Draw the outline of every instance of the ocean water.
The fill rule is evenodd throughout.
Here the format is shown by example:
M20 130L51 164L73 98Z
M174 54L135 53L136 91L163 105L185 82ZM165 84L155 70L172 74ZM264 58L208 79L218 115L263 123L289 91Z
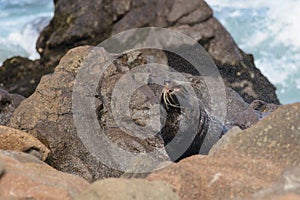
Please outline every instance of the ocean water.
M205 0L213 8L215 17L225 26L241 49L243 49L246 53L250 53L254 55L256 65L262 72L277 88L277 96L283 104L296 102L300 102L300 13L300 1L298 0L246 0L237 0L233 1L227 0Z
M277 88L277 94L282 104L292 103L300 101L300 17L300 0L237 0L233 1L229 0L206 0L214 11L214 15L226 28L231 34L238 45L242 49L247 53L253 53L256 65L262 72ZM40 31L48 24L53 15L54 7L52 0L0 0L0 24L1 28L0 35L0 64L6 59L13 56L18 55L35 59L40 57L35 49L35 43Z
M13 56L19 55L24 57L28 57L31 59L35 59L39 58L39 54L36 52L35 45L37 39L39 34L42 30L50 21L54 14L54 4L52 0L0 0L0 57L0 65L6 59Z

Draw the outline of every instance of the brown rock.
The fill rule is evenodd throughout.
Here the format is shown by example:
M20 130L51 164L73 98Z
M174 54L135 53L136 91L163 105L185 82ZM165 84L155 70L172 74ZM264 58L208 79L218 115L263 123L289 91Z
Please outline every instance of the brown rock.
M118 128L112 115L111 104L111 94L115 84L122 74L131 67L136 66L136 62L144 62L142 57L131 58L130 63L128 59L121 60L117 63L110 66L103 77L96 77L94 92L91 97L89 88L84 87L80 90L73 91L75 80L77 73L85 63L84 60L86 56L93 56L93 52L96 53L95 58L95 65L101 69L105 66L106 60L111 57L103 48L89 47L79 47L69 51L67 55L62 58L54 73L43 77L35 93L23 102L15 112L10 122L10 126L27 131L32 134L46 145L52 151L47 161L50 165L62 171L78 175L90 181L108 177L118 177L124 172L118 168L106 165L90 152L91 149L87 149L79 137L77 129L74 124L73 112L81 116L80 125L87 125L86 133L95 126L90 123L96 120L106 132L106 136L121 149L135 154L140 153L150 152L156 149L162 149L158 154L163 161L168 158L164 150L162 141L154 137L142 140L137 137L131 136ZM97 103L89 113L95 113L95 119L86 115L87 109L91 109L87 101L81 104L73 105L72 97L74 99L79 92L85 98L90 98ZM109 159L109 163L120 162L130 164L130 159L125 156L118 157L107 150L107 152L103 155ZM145 103L133 106L134 112L145 112L149 112L149 109L144 107ZM98 144L91 147L96 149L102 147ZM96 130L95 132L91 131L91 134L96 133L100 130ZM132 99L137 99L141 96L136 96ZM100 84L96 92L98 81ZM84 81L81 85L85 86ZM111 146L106 145L108 149Z
M296 199L300 197L300 164L299 166L292 168L288 169L282 173L280 177L270 186L259 191L255 193L251 199L255 200L272 199Z
M15 112L10 122L10 126L27 131L32 134L45 144L52 151L47 161L51 166L61 171L68 172L83 177L88 180L92 180L105 177L115 176L119 176L119 172L110 169L101 163L88 152L77 135L76 129L72 113L72 92L77 71L80 67L85 55L87 55L93 47L81 47L70 51L61 61L54 73L44 76L37 88L35 93L24 101ZM104 57L99 58L104 60Z
M78 177L64 173L58 171L45 164L41 161L30 155L19 152L8 151L4 151L0 150L0 161L4 164L5 168L5 172L0 178L0 199L45 199L54 200L58 199L65 200L69 200L73 199L82 191L89 185L86 181Z
M269 160L283 167L292 166L297 166L300 162L299 151L300 153L300 136L299 134L300 126L299 122L300 118L300 103L293 104L282 106L277 109L254 126L250 127L250 128L235 134L228 134L224 136L230 138L225 144L221 142L221 147L217 144L210 152L212 156L222 157L223 156L234 156L231 154L236 154L249 155L254 158L261 158Z
M242 156L230 159L226 158L217 158L206 156L200 156L196 155L185 159L176 164L174 164L158 172L154 172L147 177L147 180L164 181L170 184L176 191L183 200L201 199L205 200L206 199L212 200L213 199L230 199L237 197L245 198L250 197L256 191L269 185L274 180L276 176L280 174L280 169L267 160L263 159L256 159L254 160L250 157Z
M50 150L37 139L31 135L27 133L13 128L2 126L0 126L0 149L5 150L21 151L33 155L42 160L45 161L49 154Z
M129 200L133 200L137 199L142 200L152 200L156 199L165 200L175 200L179 199L177 195L171 187L165 183L158 181L152 182L142 179L114 179L110 178L95 182L91 185L82 193L75 199L80 200L92 199L105 200L107 199L114 200L124 199Z
M276 182L282 173L285 180L278 185L282 188L286 188L292 186L297 192L299 187L299 170L288 171L283 173L286 168L288 168L300 166L300 159L299 155L300 149L300 137L299 132L300 128L299 119L300 103L296 104L282 106L259 122L255 125L243 131L237 128L232 129L215 145L208 156L194 156L183 160L177 164L174 164L158 172L154 172L147 177L148 180L160 180L165 181L172 185L182 199L226 199L241 198L239 199L251 198L254 193L261 191L272 191L264 199L276 196L278 189ZM275 185L273 190L268 189L271 185ZM278 195L288 195L283 192Z
M270 199L278 200L298 200L300 199L300 195L295 194L291 193L289 194L278 196L274 196L269 199L272 200Z

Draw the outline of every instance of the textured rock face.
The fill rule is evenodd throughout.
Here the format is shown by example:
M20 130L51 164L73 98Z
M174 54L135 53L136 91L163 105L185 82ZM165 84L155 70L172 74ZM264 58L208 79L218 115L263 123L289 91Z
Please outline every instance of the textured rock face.
M14 111L19 105L24 98L24 97L21 96L16 94L9 94L6 90L0 89L0 125L5 125L9 120L11 116Z
M53 71L53 67L50 67L44 63L39 60L32 61L26 58L18 57L14 57L9 59L4 62L0 69L0 88L4 88L10 93L16 93L22 95L26 97L30 96L34 91L40 80L41 76L42 76Z
M164 161L168 160L168 156L164 150L163 141L153 133L160 130L159 110L154 107L160 103L161 87L149 84L137 89L132 93L125 88L132 84L131 79L124 79L126 73L131 69L147 62L142 53L130 53L122 57L109 66L101 77L96 76L94 92L92 94L89 88L81 87L74 92L75 77L80 69L86 65L85 59L90 56L94 59L88 66L97 66L91 74L97 74L97 70L103 70L106 64L107 58L113 57L102 48L80 47L69 51L67 55L62 58L54 73L43 77L34 94L22 102L11 118L9 125L18 129L25 130L37 138L52 151L47 160L50 165L62 171L72 173L90 180L108 177L118 177L123 173L106 166L94 157L85 147L79 137L77 128L74 124L73 114L81 115L79 126L87 124L85 132L93 128L94 124L88 125L93 120L89 115L83 115L90 107L86 106L90 100L95 102L95 107L88 113L96 113L97 122L105 131L106 136L121 149L136 154L154 152L158 159ZM238 94L230 89L226 89L227 95L228 113L225 123L230 126L236 125L244 129L257 122L260 116L244 102ZM187 79L193 81L198 98L207 104L209 100L203 96L209 97L202 77L182 73ZM130 123L123 119L125 111L121 108L126 106L117 107L112 99L117 87L124 87L117 95L122 105L126 102L126 94L130 93L129 106L130 119L134 124L133 129ZM74 99L78 93L85 97L92 97L80 104L72 105L72 96ZM131 164L129 158L122 156L115 161ZM123 130L115 120L119 118L123 120ZM79 85L85 86L91 78L87 77ZM145 127L150 121L153 126ZM81 108L74 113L74 107ZM133 76L140 80L141 76ZM208 150L216 140L209 145ZM117 82L122 84L116 87ZM115 158L114 154L108 157Z
M90 154L85 148L76 133L76 129L73 122L72 109L72 91L76 74L80 65L88 51L89 47L83 47L69 52L61 61L56 69L55 73L43 77L35 93L24 101L15 112L13 117L10 122L10 126L27 131L32 134L45 144L51 151L48 160L49 164L59 170L72 173L83 177L88 180L92 180L105 177L118 176L120 173L109 169L92 156Z
M250 157L241 157L233 159L214 158L201 156L192 156L181 161L178 164L174 164L166 168L160 172L150 174L147 178L147 180L158 180L167 182L172 186L183 200L210 199L232 199L235 197L246 198L259 189L271 183L270 177L275 177L279 174L279 170L276 166L272 166L267 160L255 160L255 165ZM255 175L259 172L259 178Z
M78 177L57 171L34 157L30 155L19 152L5 151L0 150L0 161L2 168L0 165L0 199L45 199L54 200L56 199L69 200L73 199L89 185L86 181Z
M104 1L100 3L93 2L85 3L76 0L72 8L67 7L66 1L58 1L56 5L56 10L55 17L41 35L37 43L37 49L41 50L41 55L59 55L60 58L69 48L84 44L90 44L95 45L111 35L126 30L139 27L152 26L170 28L188 35L201 43L218 65L225 80L228 86L234 89L249 103L255 99L259 99L267 102L278 103L275 92L275 89L254 65L253 57L244 53L238 48L228 32L224 28L213 16L211 8L202 0L186 2L182 0L165 0L161 1L155 0L148 1L132 0L120 1ZM83 14L80 12L71 13L75 10L90 10ZM86 24L86 28L82 29L82 24ZM101 18L98 17L98 13L101 13ZM63 22L69 22L69 24L61 23Z
M235 134L228 134L229 142L225 143L223 147L221 142L221 146L217 145L212 150L211 154L216 156L221 155L218 149L222 149L222 155L225 154L232 156L232 152L237 152L235 153L250 155L256 158L264 158L270 160L283 167L292 166L297 166L300 162L300 157L297 155L300 151L300 133L299 135L300 125L299 123L300 117L299 113L300 109L300 103L282 106L269 115L254 126L239 133Z
M99 1L73 1L71 5L68 1L63 1L55 1L55 14L49 25L42 32L37 42L37 50L41 55L42 59L49 63L53 68L57 65L60 58L70 49L74 47L84 45L86 44L95 45L102 41L109 36L112 22L112 8L109 0Z
M156 199L167 200L179 200L178 196L170 186L162 182L156 181L158 182L150 182L143 179L104 179L106 180L96 181L91 185L82 193L75 199L80 200L92 199L105 200L107 199L114 200L124 199L129 200L133 200L137 199L142 200L152 200Z
M104 165L89 152L78 137L74 123L72 108L72 93L76 75L83 62L86 55L90 53L94 49L91 47L79 47L69 52L61 61L54 73L43 77L35 93L27 99L20 106L15 112L10 122L10 126L27 131L36 137L46 145L52 151L47 161L51 166L62 171L72 173L81 176L90 181L107 177L118 177L123 173ZM118 73L115 65L111 65L103 79L101 79L98 94L95 93L94 101L96 102L96 109L92 112L97 112L99 116L99 122L106 131L108 137L121 148L127 151L136 153L143 152L148 152L159 146L163 149L163 143L158 139L142 140L127 134L116 126L111 112L110 97L115 81L120 77L121 73ZM110 56L104 49L100 48L98 48L97 65L104 67L106 59ZM135 105L134 109L141 109L141 105ZM126 63L119 64L127 70ZM121 162L126 162L126 157L118 159L123 161ZM137 62L142 61L137 57ZM136 96L133 101L138 101ZM167 158L167 154L163 157ZM133 61L132 65L136 64Z
M243 131L238 128L231 129L213 148L208 156L194 156L183 160L177 164L174 164L158 172L154 172L147 177L148 180L160 180L165 181L172 185L182 199L231 199L235 198L272 199L279 195L284 199L297 197L297 193L299 186L299 172L300 159L299 155L300 149L299 119L300 103L281 107L265 118L253 126Z
M38 82L40 75L38 73L47 73L49 68L53 70L62 56L71 48L87 44L92 45L96 45L112 35L133 28L151 26L169 28L181 32L190 36L200 43L208 52L216 62L227 85L235 90L250 104L254 99L259 99L267 102L278 103L274 87L260 72L255 66L251 55L246 54L239 49L229 34L224 28L213 16L211 8L202 0L198 0L186 2L182 0L131 0L119 1L115 0L111 1L107 0L101 1L84 1L74 0L71 5L68 0L55 1L55 13L54 17L48 26L42 32L37 42L37 49L41 56L41 60L37 62L43 67L35 66L40 70L34 70L37 75L32 78L32 74L24 75L22 80L24 80L30 85L28 81L31 80ZM186 67L181 65L182 61L170 56L169 61L171 66L177 69ZM32 93L33 89L25 86L26 91L21 92L20 89L14 89L19 93L27 96ZM12 82L6 81L4 87L12 91ZM32 65L34 64L25 62L17 65L21 68L28 68L27 65ZM4 70L9 71L10 65L16 65L8 63ZM0 78L0 83L5 80ZM37 84L30 84L34 86Z
M0 126L0 149L4 150L21 151L35 156L41 160L45 161L49 153L49 149L43 145L40 141L31 135L25 132L8 127L2 126Z
M300 166L298 166L285 170L282 174L275 183L274 183L269 187L263 189L259 191L254 194L252 199L255 200L269 199L284 200L288 200L299 199L300 195Z

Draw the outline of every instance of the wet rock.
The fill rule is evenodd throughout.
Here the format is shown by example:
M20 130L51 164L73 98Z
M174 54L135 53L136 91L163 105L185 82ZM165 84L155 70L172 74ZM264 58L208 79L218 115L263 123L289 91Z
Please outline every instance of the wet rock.
M50 152L48 148L44 145L37 139L31 135L25 132L8 127L2 126L0 126L0 149L5 150L21 151L32 155L35 156L41 160L45 161L49 153Z
M39 82L41 77L45 74L52 72L53 70L39 60L32 61L27 58L19 57L14 57L9 59L4 62L0 69L0 88L4 88L10 93L16 93L26 97L30 96L34 91Z
M107 0L103 1L89 1L85 2L77 0L73 1L71 6L67 0L55 1L55 14L49 25L43 30L37 42L37 49L41 56L41 59L33 70L36 73L41 73L45 74L53 70L58 63L59 59L70 49L82 45L96 45L114 34L130 29L141 27L160 27L169 28L181 32L190 36L200 43L208 52L217 64L226 84L235 90L249 103L256 99L272 103L279 103L275 93L275 87L261 73L254 65L254 59L252 55L246 54L238 48L231 36L213 15L211 8L202 0L191 1L187 3L182 0L154 0L148 1L142 0L111 1ZM11 87L17 87L13 90L28 97L33 91L34 87L39 82L40 74L36 76L29 73L23 74L22 79L17 79L19 82L6 80L4 87L11 91ZM169 65L177 69L186 67L181 65L182 59L175 58L171 56L169 59ZM32 67L25 67L37 64L27 61L20 66L26 69ZM6 71L16 64L10 64L9 60L6 65L3 67ZM21 93L22 85L19 80L24 80L25 85L22 86L27 90ZM34 80L34 84L30 84L30 80Z
M275 93L275 88L261 73L255 66L253 57L244 53L237 46L230 35L220 23L213 17L213 13L210 7L203 0L192 1L188 3L181 0L145 1L129 0L121 3L118 1L105 1L102 3L84 3L80 1L75 1L74 5L71 9L63 0L56 3L56 10L55 17L41 35L37 43L37 48L41 50L41 55L55 55L59 54L59 58L71 47L73 47L84 44L90 44L95 45L99 43L104 39L114 34L133 28L149 26L169 28L186 34L200 42L216 62L227 85L235 90L249 103L256 99L274 103L279 103ZM91 12L82 14L76 10L90 10ZM69 25L60 22L62 21L72 21ZM104 20L98 17L98 13L102 13ZM102 37L92 38L99 34ZM82 24L85 24L86 28L82 29ZM177 63L177 61L169 61L173 63ZM70 12L75 10L78 12Z
M255 110L259 111L259 112L261 116L261 118L263 118L275 110L279 107L281 106L276 104L271 103L267 103L263 101L258 100L254 100L256 101L253 101L250 105L251 108Z
M8 103L11 103L12 100L8 92L4 90L1 89L0 97L0 101L2 106Z
M0 162L3 163L5 170L0 179L0 199L61 199L66 199L70 200L73 199L89 185L86 181L78 177L68 174L60 172L47 165L33 156L20 152L6 151L0 150Z
M112 9L110 1L107 0L103 1L87 1L83 2L75 0L71 5L68 1L55 1L55 14L49 25L42 31L37 41L37 51L41 54L41 59L53 68L57 65L60 58L70 49L79 46L88 44L91 45L96 45L109 36L112 22Z
M162 182L156 181L158 182L150 182L143 179L106 179L95 182L91 185L82 193L76 198L77 200L94 199L104 200L107 199L115 200L120 199L132 200L136 199L147 200L153 199L170 200L175 200L179 199L177 195L172 188L168 185Z
M224 135L221 139L212 149L208 156L194 156L184 159L177 164L173 164L158 172L154 172L147 177L148 180L158 180L165 181L174 187L181 199L246 199L254 198L271 199L277 195L278 188L286 188L290 186L295 189L285 193L279 192L282 198L293 198L298 194L293 191L298 191L298 175L297 168L299 168L300 162L299 151L300 153L299 117L300 103L282 106L253 126L245 130L234 128ZM264 195L259 197L252 196L260 191ZM288 169L296 167L296 169L289 171ZM278 180L285 180L276 184ZM274 190L269 188L273 186Z
M0 125L5 125L9 120L11 116L14 111L19 105L24 98L20 95L16 94L9 94L7 91L0 88Z

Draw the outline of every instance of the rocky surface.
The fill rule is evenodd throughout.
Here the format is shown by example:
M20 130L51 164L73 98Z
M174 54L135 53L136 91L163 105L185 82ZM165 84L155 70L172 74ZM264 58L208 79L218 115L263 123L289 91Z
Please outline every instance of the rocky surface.
M277 199L288 200L299 199L300 195L300 166L299 166L288 169L282 173L275 183L274 183L269 187L263 189L259 191L254 194L252 199L254 200L271 199Z
M70 51L60 62L54 73L43 77L34 94L25 100L15 112L9 124L9 125L18 129L25 130L36 137L46 145L52 151L47 160L47 162L52 166L62 171L72 173L85 178L90 181L107 177L118 177L123 173L105 165L89 152L83 144L78 135L74 123L72 107L72 95L75 95L77 91L73 92L73 88L77 72L84 63L85 56L93 51L94 47L80 47ZM118 72L115 65L111 65L103 79L103 81L97 77L96 83L103 82L97 94L96 90L93 99L96 103L96 108L90 112L97 112L99 116L99 122L106 131L107 135L112 142L117 143L120 148L134 153L147 152L159 147L163 150L163 142L156 138L143 140L125 133L124 131L117 127L111 112L111 107L109 99L115 82L122 73ZM96 61L97 66L104 68L106 59L110 56L103 48L96 48L98 53ZM122 63L123 69L128 69L127 63ZM169 157L162 151L163 160ZM128 162L126 157L122 157L122 162ZM86 89L81 92L84 94L89 91ZM137 62L141 62L141 58L136 58ZM140 109L142 105L134 105ZM117 76L112 76L115 72ZM83 120L89 120L89 117ZM133 61L132 65L136 65Z
M0 199L85 199L89 198L106 199L243 199L253 200L272 199L280 200L299 199L300 183L299 169L300 163L300 128L299 119L300 103L278 107L274 88L254 65L253 57L240 50L224 27L213 16L212 11L204 1L163 0L87 1L75 0L72 5L66 0L55 0L55 15L49 26L45 28L37 42L37 49L41 55L41 59L34 61L19 57L8 59L0 69L0 87L7 88L7 91L0 89L0 125L0 139L0 155ZM68 50L74 47L86 44L96 45L115 33L132 28L147 26L165 27L187 34L202 44L216 63L228 87L215 88L220 94L225 93L224 98L212 98L205 81L186 61L175 56L171 53L153 50L143 50L128 52L123 55L110 54L100 47L84 46ZM193 102L197 102L210 119L227 133L209 150L218 139L213 137L206 141L208 155L196 155L185 158L176 163L170 161L170 151L166 151L164 142L158 133L161 128L167 128L166 134L177 134L175 124L186 127L190 124L182 119L188 114L186 110ZM162 67L140 72L138 66L149 63L168 64L179 72L188 81L196 96L175 96L183 99L180 115L175 119L176 123L164 123L166 115L171 109L162 105L161 96L166 80L174 78L161 72L167 68ZM104 130L104 138L111 143L103 143L103 136L99 141L100 127ZM156 72L160 85L153 81L152 72ZM217 108L219 104L226 104L225 110ZM23 96L9 93L18 93L28 97L25 101ZM129 154L117 154L116 149ZM147 177L146 180L125 178L133 178ZM157 168L155 172L143 171ZM119 179L104 179L123 176ZM225 119L219 116L226 113ZM146 82L142 87L136 85ZM87 181L94 182L91 186Z
M114 200L124 199L129 200L133 200L137 199L142 200L152 200L156 199L167 200L179 200L178 196L170 186L165 183L157 181L158 182L150 182L143 179L104 179L106 180L96 181L91 185L82 193L75 199L80 200L92 199L105 200L107 199Z
M30 96L34 91L40 80L42 76L49 73L53 71L53 67L50 67L46 64L39 60L32 61L26 58L20 57L12 57L14 58L7 59L0 68L0 88L4 88L10 93L14 93L19 94L26 97Z
M129 92L128 88L140 81L140 75L132 79L124 79L126 72L139 65L147 62L142 53L134 52L122 56L111 64L101 76L96 74L104 70L108 58L114 57L101 48L86 47L74 48L62 58L54 73L43 77L34 94L22 102L13 115L10 121L9 126L26 131L36 137L50 149L51 153L47 160L50 165L62 171L71 173L81 176L90 181L107 177L117 177L127 170L126 167L120 171L105 165L94 157L91 151L97 149L100 144L91 145L92 149L87 149L78 135L83 128L85 134L90 135L98 131L95 127L100 124L109 140L123 150L136 154L154 152L153 156L162 161L169 159L163 147L163 141L155 135L160 129L160 111L157 106L160 102L162 86L146 85L134 91ZM260 117L237 93L230 89L226 89L227 93L227 116L225 123L230 126L237 125L243 129L248 127L257 122ZM209 97L205 82L202 77L182 73L187 79L193 82L199 99L208 104L209 100L203 96ZM130 165L132 161L125 155L113 161L115 155L108 152L100 156L109 158L110 163L121 161ZM74 85L76 76L79 70L87 70L93 70L93 73L87 73L87 77L81 77L83 83L78 79L83 73L78 76L76 82L81 84ZM118 100L112 99L113 91L119 90L117 97L120 103L113 103ZM74 113L80 116L79 125L74 123ZM126 101L130 101L128 107L130 115L125 115ZM96 124L90 123L95 119L88 113L95 113ZM206 149L209 150L216 140L212 140ZM89 84L95 85L94 88L85 87ZM89 108L89 101L95 102ZM90 69L85 66L95 66ZM78 104L74 98L80 100ZM206 105L208 112L210 106ZM150 127L146 126L150 121ZM118 122L118 118L123 119ZM90 62L88 58L92 58ZM163 84L163 79L160 84Z
M17 108L24 98L20 95L14 94L9 94L6 90L0 89L0 125L5 125L9 120L12 114L16 108Z
M88 51L89 47L83 47L75 50L71 50L61 61L56 69L55 73L43 77L35 93L25 100L15 112L10 122L10 126L27 131L36 137L46 145L51 151L47 162L56 169L66 172L72 173L91 181L99 178L108 177L119 176L119 172L110 169L102 164L88 152L77 135L73 120L72 111L72 92L76 74L80 65Z
M300 152L300 148L299 144L300 140L300 135L299 133L300 127L299 121L300 117L299 113L300 109L300 103L286 105L277 109L271 114L269 115L254 126L239 133L226 135L225 138L228 138L230 142L224 144L220 143L213 148L211 154L214 155L221 155L219 149L221 149L222 155L226 154L232 156L232 151L241 154L250 155L254 158L262 158L270 160L283 167L292 166L296 166L300 163L300 158L297 154Z
M154 172L147 177L148 180L158 180L165 181L174 187L181 199L242 199L252 198L257 199L272 199L279 192L283 199L297 197L297 193L299 186L299 177L298 170L300 163L300 136L299 132L300 128L299 119L300 104L298 103L281 107L255 125L243 131L238 128L234 128L225 135L213 148L208 156L194 156L183 160L177 164L174 164L158 172ZM276 184L277 180L280 179L282 173L284 180ZM294 166L296 169L289 171ZM267 189L273 186L273 189Z
M27 153L32 155L35 156L41 160L45 161L48 156L49 152L50 152L48 148L44 145L37 139L31 135L25 132L8 127L2 126L0 126L0 149L5 150L19 151Z
M4 151L0 149L0 162L2 166L0 166L0 199L45 199L54 200L58 199L65 200L69 200L73 199L89 185L87 181L75 176L60 172L47 165L33 156L20 152Z
M227 85L235 90L249 103L256 99L271 103L279 103L275 93L275 88L261 73L254 64L252 55L245 54L235 43L230 35L220 23L213 17L213 13L210 7L202 0L192 1L188 3L182 0L154 0L148 1L144 0L108 1L84 1L74 0L71 7L68 0L55 1L55 14L49 25L43 30L37 42L37 49L41 56L41 60L36 62L29 62L27 59L17 58L7 61L0 72L1 76L0 81L9 92L13 91L27 96L32 93L42 74L45 74L54 69L61 57L71 48L86 44L93 45L97 45L105 39L116 33L133 28L151 26L169 28L186 34L199 41L216 62L223 77ZM1 78L8 76L12 68L27 69L20 76L17 81ZM171 56L169 59L169 64L176 69L184 70L186 64L180 59ZM32 69L32 73L26 73L28 69Z

